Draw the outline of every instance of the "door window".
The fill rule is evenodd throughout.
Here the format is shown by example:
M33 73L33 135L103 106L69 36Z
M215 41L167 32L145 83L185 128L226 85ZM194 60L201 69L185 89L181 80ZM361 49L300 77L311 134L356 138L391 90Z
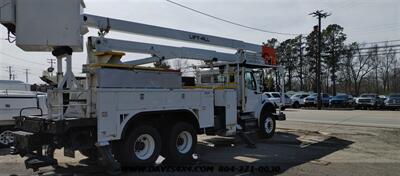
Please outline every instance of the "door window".
M256 90L256 84L253 76L251 72L246 72L245 75L245 84L247 88L252 90Z

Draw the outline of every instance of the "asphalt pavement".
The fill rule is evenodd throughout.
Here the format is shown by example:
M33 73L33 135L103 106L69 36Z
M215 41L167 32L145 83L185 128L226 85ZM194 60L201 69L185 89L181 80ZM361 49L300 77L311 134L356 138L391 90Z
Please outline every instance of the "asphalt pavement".
M207 172L198 171L170 172L139 172L132 170L123 170L122 175L239 175L279 175L286 176L299 175L310 176L324 175L328 176L343 175L364 175L368 176L383 175L398 175L400 171L400 128L387 128L398 125L397 119L399 112L389 111L330 111L292 110L286 110L288 121L278 121L276 135L269 139L261 139L254 135L249 136L256 142L256 148L250 148L239 138L233 138L199 135L199 140L196 151L196 161L188 167L206 167L214 170ZM0 149L0 175L47 175L51 176L72 175L105 175L103 168L76 152L76 158L65 157L62 150L57 150L55 156L60 166L42 168L37 172L25 169L24 162L25 158L15 155L8 155L8 149ZM319 123L301 122L302 121L315 121ZM379 127L372 127L376 122ZM356 123L364 125L357 126Z
M316 110L294 109L288 109L284 111L287 117L287 121L293 121L308 122L319 123L336 124L347 125L364 126L379 127L396 128L400 128L400 111L384 111L362 110Z

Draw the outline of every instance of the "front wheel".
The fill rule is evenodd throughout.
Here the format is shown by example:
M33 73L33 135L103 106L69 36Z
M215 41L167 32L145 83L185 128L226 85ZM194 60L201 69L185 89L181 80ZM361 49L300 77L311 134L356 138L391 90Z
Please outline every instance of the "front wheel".
M166 155L166 161L169 163L187 163L193 161L193 154L195 150L197 143L197 134L195 129L194 126L188 123L184 122L180 122L173 126L170 132L170 134L167 138L166 147L166 152L164 152Z
M276 126L276 122L272 115L272 113L268 112L262 113L262 116L260 118L260 128L259 133L260 137L265 138L270 138L274 135Z
M147 125L143 125L141 126L135 126L132 130L127 138L123 142L120 147L120 153L119 157L121 157L121 164L124 166L147 165L154 164L160 154L161 148L161 138L159 133L154 127Z

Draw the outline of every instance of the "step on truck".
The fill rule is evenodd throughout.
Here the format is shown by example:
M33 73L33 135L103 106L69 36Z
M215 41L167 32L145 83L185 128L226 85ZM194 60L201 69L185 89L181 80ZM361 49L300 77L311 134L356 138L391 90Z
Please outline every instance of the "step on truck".
M238 40L167 28L87 14L84 13L85 3L81 0L37 0L33 1L19 0L0 0L0 21L7 29L10 38L16 37L15 45L27 52L50 52L57 60L57 85L48 92L48 116L14 116L17 131L14 132L14 142L11 152L27 158L25 162L27 168L37 169L44 166L56 165L58 160L54 158L54 150L63 148L65 156L74 157L76 150L90 158L99 160L109 172L118 171L122 166L152 165L161 154L168 163L186 163L193 160L198 134L228 136L243 135L249 132L257 132L260 136L268 138L274 136L277 120L285 120L285 115L274 107L272 103L262 97L262 84L268 70L272 69L282 73L282 68L277 65L274 50L266 46L248 43ZM188 47L180 47L126 40L107 38L107 34L113 31L147 36L234 49L235 53L231 53ZM195 77L183 78L180 71L169 69L145 67L141 65L157 62L162 62L171 59L188 59L205 61L195 68ZM87 75L84 83L78 82L72 71L72 56L74 52L82 52L86 46L87 60L81 71ZM149 54L149 57L125 62L121 60L125 53ZM98 30L98 36L89 36L84 46L83 37L91 29Z

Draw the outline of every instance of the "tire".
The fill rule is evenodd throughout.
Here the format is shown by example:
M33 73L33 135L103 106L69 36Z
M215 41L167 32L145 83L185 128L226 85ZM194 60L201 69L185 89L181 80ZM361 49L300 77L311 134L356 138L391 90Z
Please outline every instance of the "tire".
M119 152L118 158L123 166L131 167L137 165L151 165L155 163L160 154L161 148L161 138L159 132L153 127L149 125L142 125L140 126L134 126L126 139L124 139L119 147L120 151Z
M193 160L193 154L195 151L197 143L197 134L195 129L194 126L189 123L183 122L179 122L173 126L167 138L166 139L166 146L164 147L165 151L166 152L162 152L166 155L166 163L171 164L176 164L185 163L183 164L191 163Z
M4 127L0 127L0 148L4 148L9 147L11 146L14 140L12 133L14 131L12 126L8 127L10 126L6 126Z
M276 122L274 118L273 117L271 112L266 111L262 113L260 119L259 136L262 138L270 138L274 136L276 127Z
M284 106L283 106L279 109L282 111L283 111L287 108Z
M98 159L99 154L98 153L97 148L90 148L86 149L79 149L79 152L83 155L89 158L90 159L94 159L92 160Z
M299 101L298 103L297 101L293 103L293 108L297 109L301 107L300 106Z

